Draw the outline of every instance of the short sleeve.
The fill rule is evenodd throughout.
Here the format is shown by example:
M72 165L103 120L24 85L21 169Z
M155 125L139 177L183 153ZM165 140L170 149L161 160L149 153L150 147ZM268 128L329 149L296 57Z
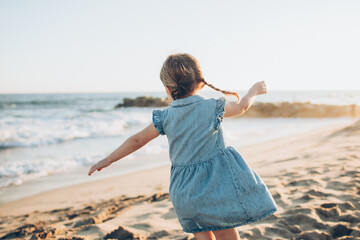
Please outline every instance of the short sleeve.
M215 129L218 130L222 121L224 116L226 100L225 97L221 97L217 99L216 100L216 109L215 113L216 117L215 122Z
M165 135L165 133L163 129L163 118L162 113L164 113L160 110L153 110L152 115L152 120L154 125L156 129L159 133L159 134L164 135Z

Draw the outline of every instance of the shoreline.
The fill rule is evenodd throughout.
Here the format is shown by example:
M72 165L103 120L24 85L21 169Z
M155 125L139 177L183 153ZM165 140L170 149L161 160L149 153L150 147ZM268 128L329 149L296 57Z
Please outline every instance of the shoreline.
M39 178L33 179L20 185L11 186L10 188L2 189L0 191L2 191L1 196L5 196L0 199L0 207L5 204L9 203L41 194L61 189L102 180L114 177L124 176L138 172L150 170L154 168L169 165L166 163L156 162L154 167L146 165L141 168L132 168L124 170L123 166L133 161L132 157L126 157L122 160L127 161L123 164L115 163L110 167L102 170L100 174L98 173L89 177L87 174L90 166L82 167L70 172L65 172L53 174ZM169 155L166 153L156 153L158 154L146 155L136 158L140 163L149 160L149 161L153 158L160 158L164 159Z
M101 177L88 182L79 183L46 191L12 201L0 204L0 216L4 216L8 209L12 208L11 212L14 213L13 206L24 205L31 203L36 204L38 197L56 196L60 192L76 192L80 189L84 189L93 185L97 188L104 183L112 183L106 189L115 189L117 184L113 185L113 182L118 182L124 179L125 180L133 181L137 184L137 188L141 189L141 184L140 184L134 180L143 176L153 184L154 184L160 180L167 182L167 185L170 175L170 161L169 165L132 172L117 176ZM278 138L255 144L239 148L234 146L253 169L257 171L262 176L270 176L268 170L261 167L265 153L270 152L274 157L291 158L292 153L287 157L287 151L282 148L288 143L302 140L302 146L311 145L311 141L307 142L312 136L327 132L335 131L335 130L350 125L346 123L336 123L329 126L322 127L311 131ZM161 153L154 156L141 156L149 160L154 157L168 158L168 153ZM129 195L138 193L125 185L126 191L117 193L120 195L126 193ZM101 171L115 171L115 169L120 167L115 164L107 169ZM103 194L101 197L91 196L90 194L90 201L95 201L103 198ZM82 172L87 175L88 167L77 170L77 173ZM167 191L167 189L160 183L158 190ZM151 175L153 174L158 177L151 180L149 175ZM258 148L263 149L260 155L258 151ZM66 204L59 204L59 206L66 206ZM97 172L94 174L100 174L103 172ZM272 163L273 167L277 165ZM357 119L352 122L355 123ZM93 175L87 177L94 177ZM152 192L145 192L148 194ZM54 200L50 198L49 200Z
M35 178L18 185L14 185L0 189L0 205L48 191L83 183L90 182L115 176L120 176L129 173L137 172L147 169L152 169L161 166L167 166L171 164L169 160L168 152L152 153L143 154L153 146L152 142L143 148L141 155L136 153L128 156L112 165L111 167L105 169L99 174L92 175L90 179L87 175L87 171L90 166L85 166L65 172L51 173L46 176ZM278 139L310 133L314 130L320 129L329 126L334 126L338 124L349 124L354 120L350 119L344 119L332 122L327 119L322 124L311 122L312 123L302 122L282 123L282 120L273 122L268 126L264 126L262 121L253 124L253 126L247 131L257 133L255 124L260 124L262 128L267 128L272 125L277 129L283 127L283 130L269 132L270 134L259 136L248 136L240 131L236 132L239 136L238 138L232 138L232 134L226 134L228 129L236 126L237 121L233 119L228 119L229 121L224 122L225 140L225 144L230 145L238 149L242 149L250 146L268 142ZM65 152L67 147L75 148L72 143L65 143L58 146L51 147ZM165 144L166 138L155 140L157 144ZM96 143L93 141L89 143L92 147ZM294 129L292 125L297 126L299 124L298 129ZM75 147L82 146L78 142ZM25 149L27 152L31 149ZM110 143L115 147L114 143ZM54 154L53 151L49 155ZM37 154L36 152L31 154Z

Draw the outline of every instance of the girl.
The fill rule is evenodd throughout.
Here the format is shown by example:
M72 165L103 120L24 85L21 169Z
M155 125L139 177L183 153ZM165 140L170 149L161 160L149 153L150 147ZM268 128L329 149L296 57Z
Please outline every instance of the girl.
M89 175L106 167L118 160L139 149L147 143L161 134L167 136L169 144L169 152L171 163L171 172L169 194L179 221L184 231L189 233L193 233L198 240L225 239L240 239L236 227L263 219L276 211L277 207L265 184L255 171L249 167L241 155L232 146L225 146L221 124L223 118L243 114L254 102L255 96L266 93L266 87L264 81L255 83L244 97L240 99L239 93L221 90L206 82L204 78L198 61L192 56L188 54L175 54L169 56L164 63L160 73L160 77L172 106L162 110L152 110L152 123L140 132L128 138L125 142L106 158L93 165L89 171ZM238 102L227 102L225 97L205 99L196 93L206 85L227 95L237 96Z

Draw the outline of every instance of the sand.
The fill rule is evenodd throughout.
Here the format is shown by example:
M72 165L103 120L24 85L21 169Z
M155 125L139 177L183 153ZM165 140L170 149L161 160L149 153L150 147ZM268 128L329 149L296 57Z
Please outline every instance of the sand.
M241 239L360 239L360 121L356 121L350 126L334 125L296 136L287 137L239 149L238 150L253 169L264 179L279 208L275 214L259 222L238 227ZM101 180L47 192L5 204L0 205L0 239L145 239L193 239L193 235L183 232L178 222L168 194L169 176L170 166L159 168Z

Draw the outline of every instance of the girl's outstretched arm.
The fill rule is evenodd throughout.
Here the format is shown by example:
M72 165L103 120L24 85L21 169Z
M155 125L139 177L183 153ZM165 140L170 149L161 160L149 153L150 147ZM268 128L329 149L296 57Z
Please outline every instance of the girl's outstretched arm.
M159 136L159 134L152 122L151 124L139 132L131 136L122 144L114 151L108 156L102 160L93 165L90 169L88 175L90 176L93 172L97 170L100 171L101 169L106 167L110 165L114 162L134 152L139 149L152 140L158 136Z
M262 81L256 83L252 86L244 97L242 97L239 103L235 102L227 102L225 106L225 110L224 117L231 117L233 116L242 114L248 110L255 100L256 95L264 94L267 92L265 83L266 82Z

